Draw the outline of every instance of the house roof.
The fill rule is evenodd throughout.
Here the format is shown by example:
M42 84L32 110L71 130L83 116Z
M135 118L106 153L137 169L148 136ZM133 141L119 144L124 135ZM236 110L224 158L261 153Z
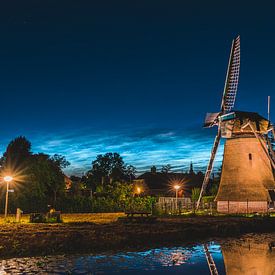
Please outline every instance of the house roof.
M146 185L147 188L152 192L156 191L158 193L167 194L167 195L175 192L172 185L177 184L182 185L183 187L184 196L189 195L191 194L191 190L195 187L199 187L200 189L203 179L203 174L201 173L197 174L181 173L167 173L155 172L157 173L150 172L146 172L138 177L137 180L141 180L142 179Z

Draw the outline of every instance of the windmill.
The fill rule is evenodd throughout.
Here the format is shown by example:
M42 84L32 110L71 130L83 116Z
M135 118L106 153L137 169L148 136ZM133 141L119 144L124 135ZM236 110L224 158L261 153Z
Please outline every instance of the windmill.
M220 185L216 199L217 203L217 208L219 212L246 212L250 211L261 212L266 211L269 203L275 200L275 186L273 174L273 169L275 169L275 157L268 135L271 130L274 133L272 125L269 121L258 114L253 112L233 111L238 86L240 67L240 35L233 40L231 50L224 88L220 111L217 113L207 113L204 126L207 128L217 126L218 130L215 138L200 194L197 204L198 209L203 195L209 182L215 158L220 142L221 138L225 138L224 154Z

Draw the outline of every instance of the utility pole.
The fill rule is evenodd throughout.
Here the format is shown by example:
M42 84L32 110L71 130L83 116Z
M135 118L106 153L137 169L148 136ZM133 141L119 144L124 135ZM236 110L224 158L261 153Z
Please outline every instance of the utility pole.
M270 119L270 96L268 96L268 122Z

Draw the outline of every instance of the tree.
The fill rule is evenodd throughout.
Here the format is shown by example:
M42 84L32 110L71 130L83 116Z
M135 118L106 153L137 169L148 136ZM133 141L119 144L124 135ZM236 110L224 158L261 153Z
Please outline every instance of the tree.
M69 189L71 193L73 196L77 196L81 195L81 190L87 189L87 186L86 181L87 177L83 176L84 177L80 177L72 175L71 177L70 175L71 185Z
M96 191L97 183L97 182L91 171L88 171L85 176L82 177L81 180L86 188L91 189L93 193L94 192Z
M2 157L0 161L0 163L3 168L12 170L23 169L24 164L30 157L32 155L31 150L31 143L23 136L19 136L13 140L8 144L7 148Z
M125 173L127 177L127 181L128 180L131 182L134 178L135 180L137 170L136 169L135 167L131 165L128 165L127 164Z
M46 198L48 203L54 206L56 205L56 201L59 196L64 193L65 187L65 176L62 170L63 164L68 164L65 158L61 156L57 157L58 156L50 157L48 154L39 153L32 156L32 159L30 164L29 175L30 181L27 183L35 187L32 191L37 190L41 191L38 195Z
M104 155L98 155L94 161L92 163L92 169L88 172L92 174L96 182L104 184L107 180L111 183L114 181L125 180L126 174L126 169L125 164L121 156L117 153L107 153Z
M1 173L4 174L10 173L14 178L13 182L15 191L11 199L14 204L14 206L22 208L26 211L43 211L47 209L47 204L55 205L58 198L61 197L64 192L65 186L65 176L62 169L67 167L70 163L62 156L56 154L52 157L46 154L40 153L34 155L31 151L31 144L24 136L19 136L9 143L5 152L0 160L1 168Z
M161 172L164 173L169 173L170 172L172 168L170 164L169 164L162 166Z
M59 167L63 169L69 166L70 164L70 162L66 160L67 159L63 156L58 154L54 154L51 158L52 161L56 163L55 164Z

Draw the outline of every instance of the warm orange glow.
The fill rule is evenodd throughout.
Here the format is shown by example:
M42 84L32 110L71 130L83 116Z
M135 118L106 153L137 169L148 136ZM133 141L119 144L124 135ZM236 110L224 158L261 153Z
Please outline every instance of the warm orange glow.
M173 177L175 178L170 178L168 182L169 193L173 194L176 190L177 192L182 190L183 191L184 191L186 187L186 183L189 181L185 178L183 177L178 178L180 177ZM177 186L179 187L176 187Z
M14 165L9 165L9 164L1 171L0 176L0 180L3 181L8 182L6 183L11 182L14 184L16 184L20 189L20 184L18 186L17 183L20 183L21 183L26 181L27 177L27 168L29 167L24 167L24 168L19 166L17 167L12 166Z
M174 189L177 190L181 189L180 188L180 185L174 185Z
M137 187L137 193L140 194L141 192L141 188L139 187Z
M11 182L13 179L13 177L11 176L6 176L3 178L5 182Z

